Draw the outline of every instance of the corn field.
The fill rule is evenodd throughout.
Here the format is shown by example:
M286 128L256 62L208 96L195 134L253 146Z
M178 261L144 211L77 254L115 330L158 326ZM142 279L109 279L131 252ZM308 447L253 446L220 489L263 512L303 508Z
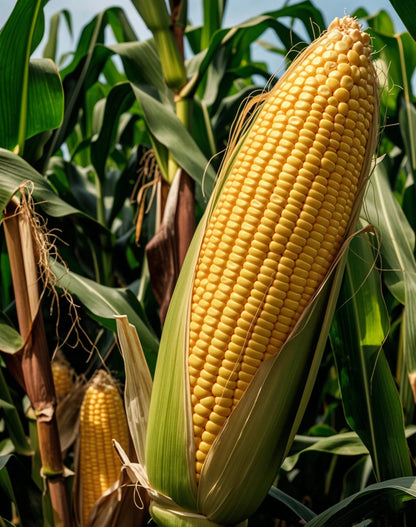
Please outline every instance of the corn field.
M228 0L201 0L202 25L193 24L186 0L130 0L148 34L143 37L122 7L108 7L86 22L69 53L58 54L63 32L73 33L73 20L69 5L45 21L45 0L16 0L8 20L0 20L0 527L171 527L398 527L414 525L416 510L416 96L416 24L411 0L391 0L390 10L343 9L333 21L311 0L270 3L270 9L229 28L224 21ZM280 69L272 70L267 57L276 57ZM404 31L396 32L393 19L402 21Z

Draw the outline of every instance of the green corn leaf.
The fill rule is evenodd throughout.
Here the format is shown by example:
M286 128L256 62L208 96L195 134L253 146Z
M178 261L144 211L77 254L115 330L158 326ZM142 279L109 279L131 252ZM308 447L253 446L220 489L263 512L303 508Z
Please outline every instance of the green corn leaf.
M350 527L365 518L378 518L399 513L402 509L404 503L410 499L416 498L416 478L410 477L403 477L382 482L371 485L359 492L345 499L321 513L307 523L305 527Z
M57 59L56 54L58 42L58 35L61 18L63 17L66 22L70 34L72 37L72 19L71 15L69 11L64 9L51 16L49 23L48 39L45 45L43 52L43 58L48 58L56 62Z
M408 168L413 177L416 175L416 109L414 105L404 98L400 101L399 110L399 123L407 157L408 161Z
M117 120L121 112L130 106L135 98L139 102L157 157L161 162L160 167L168 166L164 161L168 150L172 156L209 196L215 177L214 171L188 131L173 111L171 105L160 101L133 84L127 82L115 86L111 91L107 99L103 125L99 136L91 145L92 160L97 169L99 175L103 177L105 165L109 150L112 145L116 131Z
M372 43L376 56L376 64L380 73L379 78L383 86L381 91L382 109L384 104L387 109L388 115L385 117L391 117L396 120L396 102L398 94L403 91L408 101L412 92L411 79L416 66L416 43L408 33L395 34L391 19L385 11L381 11L373 16L368 18L367 22L370 28L368 31L372 38Z
M14 404L8 387L1 368L0 369L0 406L2 409L6 426L7 433L8 433L16 453L24 455L32 455L33 453L27 437L26 436L17 410Z
M172 511L167 507L158 505L157 503L151 502L149 509L152 517L157 524L158 525L166 527L223 527L223 526L206 518L205 516L187 512L185 515L181 510L178 514L172 514ZM246 520L237 524L228 527L247 527L248 523Z
M416 41L416 24L414 14L414 3L410 0L390 0L390 2L400 17L403 23L415 41Z
M344 409L347 420L352 428L359 435L371 454L376 478L380 480L411 475L412 471L404 431L404 420L399 395L382 347L388 328L387 314L381 293L380 277L374 266L375 261L369 236L362 235L351 241L347 265L338 305L331 332L331 342L336 362Z
M161 96L173 102L170 91L166 93L166 89L159 57L153 38L148 40L135 42L124 42L113 45L107 46L107 49L118 55L122 62L125 73L129 81L140 86L148 86L157 91Z
M5 352L12 354L16 352L23 347L23 341L18 331L12 326L10 321L6 315L0 312L0 349Z
M296 435L291 450L292 454L286 458L282 466L285 471L289 471L293 469L297 463L300 456L304 453L312 451L325 453L338 456L363 456L368 454L368 450L358 435L354 432L344 432L324 437L312 436ZM412 425L405 428L405 434L406 440L416 434L416 426Z
M281 467L286 471L290 471L294 469L300 457L304 453L313 451L317 452L321 452L333 455L346 456L360 456L368 454L368 450L359 437L355 432L345 432L322 438L318 437L316 438L295 436L298 441L307 440L312 443L308 446L287 457Z
M52 189L47 180L43 177L23 159L7 150L0 149L0 173L1 177L0 196L0 220L2 212L11 198L20 186L25 182L29 182L29 190L32 194L35 203L40 203L44 211L52 216L63 216L75 213L79 211L61 199Z
M67 138L74 128L84 100L82 96L97 80L103 70L108 59L114 53L101 44L105 41L105 32L107 28L111 28L117 41L128 41L137 40L134 32L121 8L114 7L103 11L91 20L83 29L71 62L61 72L65 94L65 112L62 124L53 136L43 160L44 167L46 167L50 158Z
M200 48L203 49L208 48L210 40L213 34L221 27L222 11L222 6L220 2L216 1L207 0L203 0L203 22L201 34L201 41Z
M57 287L64 289L79 299L89 312L107 328L116 331L116 323L114 317L117 315L126 315L131 323L135 326L141 341L150 371L153 372L155 366L158 343L157 339L154 334L140 316L142 312L142 308L131 291L103 286L91 280L69 271L56 262L51 262L51 268L57 279Z
M174 113L164 105L136 86L132 86L133 92L140 104L143 111L146 123L152 135L162 144L166 146L174 159L192 178L200 184L206 194L210 194L215 178L215 174L212 168L207 164L207 160L203 155L189 132Z
M153 0L151 3L146 0L132 0L134 5L148 27L152 32L159 55L166 84L173 90L177 91L186 83L187 79L183 60L179 52L171 26L172 22L166 6L165 0Z
M18 0L10 16L0 34L0 83L2 87L2 96L0 106L0 147L12 150L18 145L22 154L25 140L30 137L40 132L57 128L61 122L63 106L63 93L58 72L54 67L52 63L41 60L30 63L30 56L42 37L43 33L43 7L46 2L41 0Z
M403 338L403 346L407 369L409 374L416 373L416 320L414 316L416 297L416 263L414 255L415 239L415 234L393 194L388 181L386 162L382 162L376 166L365 199L363 210L363 214L367 220L375 226L380 245L381 264L385 283L391 292L399 302L405 305L403 316L404 329Z
M64 110L64 101L63 90L60 77L55 65L50 59L32 59L29 64L28 106L27 109L27 123L26 138L29 138L36 134L46 131L58 128L62 122Z
M123 10L118 7L111 7L94 16L83 29L77 44L72 60L69 65L64 68L61 73L63 80L71 73L75 71L84 58L88 58L96 45L104 43L106 27L110 27L117 42L124 42L137 41L137 38Z
M105 101L105 109L100 132L97 138L91 142L91 160L99 178L104 182L105 176L106 163L108 159L116 137L121 114L130 108L134 99L132 92L129 85L118 84L109 93Z
M326 26L321 13L308 0L291 6L285 6L280 9L250 19L230 29L221 29L215 32L210 41L209 47L189 62L188 66L194 72L189 82L182 90L183 96L195 93L210 64L218 57L220 48L226 48L229 57L234 56L234 65L241 62L242 55L255 40L268 29L272 29L280 40L286 44L286 48L290 50L290 59L295 58L304 45L304 39L295 32L277 20L281 17L292 17L296 19L300 19L309 35L311 40L315 37L316 27L311 24L311 19L320 28L318 32L323 30ZM224 61L224 57L220 60ZM211 100L213 95L211 92Z
M312 519L317 515L302 503L296 500L287 494L283 492L279 489L273 486L269 491L268 495L273 498L295 514L301 520L306 521Z

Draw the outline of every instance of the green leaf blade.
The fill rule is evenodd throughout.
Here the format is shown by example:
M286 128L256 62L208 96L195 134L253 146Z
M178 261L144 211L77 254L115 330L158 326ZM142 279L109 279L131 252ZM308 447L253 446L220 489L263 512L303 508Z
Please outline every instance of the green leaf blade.
M43 20L43 14L40 0L18 0L9 18L0 33L0 84L2 88L2 93L0 105L0 147L11 150L18 145L22 146L21 141L26 132L26 113L28 82L28 71L29 59L32 49L36 42L35 37L39 37L39 31L34 35L35 28L38 17Z
M35 202L42 204L42 208L49 214L57 217L76 213L79 211L61 199L52 189L47 180L43 177L33 168L28 163L18 156L6 150L0 148L0 174L2 183L0 187L0 211L3 211L10 199L20 186L28 182L30 183L29 189Z
M148 327L140 316L141 308L137 300L131 292L127 290L113 288L101 285L91 280L69 271L56 262L51 264L52 270L56 277L57 281L57 286L67 291L79 299L88 310L108 328L116 333L116 322L114 317L118 315L126 315L130 323L134 325L140 338L149 368L152 373L154 372L158 345L157 339L153 333Z
M64 97L63 90L59 74L53 62L48 59L33 59L29 65L29 81L26 138L30 138L36 134L46 131L58 128L62 122L64 111Z
M345 276L331 333L331 343L337 367L344 409L347 420L354 431L359 435L371 454L375 473L378 480L407 476L412 473L404 429L404 422L401 404L395 383L381 347L388 328L387 316L380 290L380 278L374 267L374 258L369 239L361 235L352 240Z

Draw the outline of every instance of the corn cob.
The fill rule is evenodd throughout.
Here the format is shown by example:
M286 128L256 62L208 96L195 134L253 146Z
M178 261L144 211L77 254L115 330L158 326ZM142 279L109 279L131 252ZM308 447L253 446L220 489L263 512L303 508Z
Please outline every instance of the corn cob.
M129 441L129 435L126 417L121 396L112 377L101 369L93 378L85 394L80 413L80 442L79 477L81 488L81 501L82 525L86 527L88 523L88 516L95 502L118 480L120 475L121 463L113 447L112 440L116 439L127 452Z
M195 272L189 329L189 356L188 361L195 446L196 475L198 480L207 454L226 420L240 400L261 363L279 352L305 308L317 291L338 252L349 224L353 205L365 183L367 159L366 152L376 121L376 77L371 61L370 35L362 32L356 20L348 16L331 23L326 34L307 49L265 100L238 153L213 211L203 239Z
M64 358L60 357L53 360L51 364L53 379L54 381L55 391L58 402L70 393L73 383L74 378L73 375L73 371L68 362Z

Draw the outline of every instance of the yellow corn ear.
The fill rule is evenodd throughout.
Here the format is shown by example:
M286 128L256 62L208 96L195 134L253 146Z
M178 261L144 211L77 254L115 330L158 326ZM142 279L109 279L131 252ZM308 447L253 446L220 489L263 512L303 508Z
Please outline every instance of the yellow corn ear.
M128 451L129 443L129 435L127 421L122 399L115 382L110 375L100 369L90 382L85 394L80 413L79 473L78 478L80 486L82 525L87 527L89 513L97 500L118 480L120 475L121 463L111 441L115 439L120 443L124 450Z
M51 364L52 372L57 400L58 402L62 400L65 396L69 394L73 386L74 380L74 372L67 360L60 356L54 359Z
M247 123L240 119L244 126L237 141L232 139L210 203L193 239L170 304L162 334L149 411L145 457L141 462L145 468L152 491L150 512L159 525L192 526L236 525L250 517L264 499L290 446L310 397L325 345L341 281L348 241L354 232L377 141L379 108L376 76L371 61L370 39L354 18L338 19L294 61L272 90L255 101L253 116Z
M353 205L364 183L367 147L376 123L376 76L371 61L370 37L352 17L334 21L320 40L311 45L265 100L235 159L207 226L195 272L189 331L189 375L195 444L197 480L208 452L228 417L240 400L262 362L279 351L322 282L339 250L350 222Z

